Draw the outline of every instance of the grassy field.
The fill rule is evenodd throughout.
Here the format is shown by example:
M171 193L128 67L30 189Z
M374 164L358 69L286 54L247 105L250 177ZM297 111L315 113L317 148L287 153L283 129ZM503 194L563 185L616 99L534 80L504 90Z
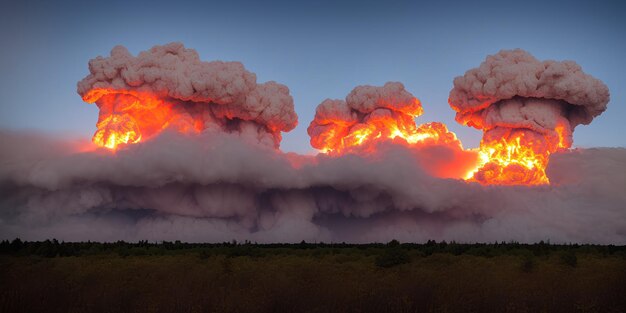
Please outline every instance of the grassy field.
M307 246L275 247L231 245L216 247L173 249L166 253L158 253L156 248L132 246L127 249L82 249L78 256L38 255L36 250L6 253L0 256L0 312L626 312L626 260L623 249L604 253L582 247L535 249L531 246L501 248L472 253L473 249L464 249L459 253L448 247L425 250L425 246L385 245L326 247Z

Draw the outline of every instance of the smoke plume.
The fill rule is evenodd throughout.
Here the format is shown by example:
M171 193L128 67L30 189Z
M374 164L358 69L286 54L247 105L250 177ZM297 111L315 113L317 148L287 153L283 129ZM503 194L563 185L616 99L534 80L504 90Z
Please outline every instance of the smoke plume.
M254 241L259 242L364 242L397 240L419 242L431 239L463 242L536 241L626 244L626 149L610 148L573 150L545 148L545 176L551 184L533 185L486 184L458 179L477 164L477 152L464 150L457 138L438 122L417 126L413 119L423 111L420 102L399 83L387 83L384 87L358 86L343 100L327 100L320 104L308 130L314 147L327 152L312 156L285 153L276 148L282 131L287 131L297 124L287 87L274 83L256 84L254 74L247 72L240 63L201 62L195 52L176 44L155 47L134 57L121 47L114 48L109 58L96 58L90 62L90 74L79 83L78 90L83 98L100 106L98 129L92 140L102 148L85 149L85 144L38 134L0 130L0 238L82 240L180 240L192 242ZM509 144L513 133L524 133L518 144L533 140L545 145L555 136L567 143L567 136L554 135L589 121L604 110L609 95L600 82L582 73L573 63L539 62L520 50L500 53L456 81L450 100L458 112L457 119L485 130L484 144L502 140Z
M396 82L388 82L383 87L369 86L358 86L351 91L344 100L326 99L317 107L315 117L311 122L307 130L311 138L310 142L312 146L330 155L341 156L349 153L370 154L376 151L379 142L388 141L409 146L425 155L427 150L433 151L438 150L442 153L429 153L438 155L423 165L430 174L440 177L461 178L475 164L476 158L475 153L463 150L461 143L453 132L449 132L445 124L434 122L417 126L414 119L424 112L419 100L406 90L402 83Z
M373 137L380 135L389 138L394 130L415 131L414 117L421 115L423 111L420 101L407 91L400 82L388 82L383 87L365 86L359 86L353 89L344 101L327 99L317 107L315 117L308 127L308 132L311 137L311 145L317 149L327 149L333 151L341 151L353 145L358 145L371 140L370 136L374 133ZM389 128L387 124L395 124Z
M562 148L571 148L573 129L580 124L589 124L593 118L605 111L609 98L608 88L599 80L583 72L580 66L571 61L539 61L528 53L520 49L503 51L488 57L479 67L469 70L464 75L454 79L454 87L450 92L449 103L456 112L456 120L463 125L468 125L484 131L481 147L489 161L473 176L480 182L522 183L542 183L547 180L543 171L547 163L548 155Z
M261 84L257 84L255 74L247 71L240 62L202 62L194 49L186 49L181 43L172 43L162 46L156 46L133 57L124 46L115 46L108 58L98 57L89 61L90 74L78 83L78 92L86 102L96 103L100 110L98 129L94 137L95 143L112 148L121 143L132 143L151 137L166 127L185 132L199 132L209 129L242 133L254 140L278 147L281 139L281 133L293 129L297 124L297 116L287 87L272 81Z

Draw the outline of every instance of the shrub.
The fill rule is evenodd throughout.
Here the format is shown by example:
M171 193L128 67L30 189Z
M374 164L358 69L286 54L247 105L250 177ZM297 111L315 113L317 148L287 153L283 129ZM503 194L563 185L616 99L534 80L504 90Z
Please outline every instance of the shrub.
M410 259L408 252L401 248L397 240L393 240L388 244L383 253L378 256L375 261L376 266L380 267L387 268L402 264L409 263Z
M577 265L577 257L574 251L569 250L561 253L560 258L562 262L566 265L573 267L576 267Z
M535 266L535 262L533 256L531 255L527 255L523 257L521 265L521 269L522 271L527 273L532 271Z

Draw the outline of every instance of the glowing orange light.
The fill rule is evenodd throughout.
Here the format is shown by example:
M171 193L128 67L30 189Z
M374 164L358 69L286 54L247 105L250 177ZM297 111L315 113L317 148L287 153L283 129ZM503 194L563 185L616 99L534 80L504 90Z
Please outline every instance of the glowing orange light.
M173 103L169 103L150 93L128 90L94 89L83 96L83 100L90 103L94 102L98 105L100 112L97 128L92 140L97 146L115 149L120 145L137 143L158 133L168 127L175 127L179 132L186 133L196 132L202 129L202 121L196 120L184 112L180 112L173 109Z
M133 118L127 114L122 115L117 114L107 116L104 120L97 123L97 130L92 139L95 144L111 149L115 149L120 144L135 143L141 141L141 134Z
M545 171L550 154L569 145L566 141L565 132L566 124L560 124L555 128L556 138L552 140L548 137L526 131L510 131L503 136L494 138L487 136L482 140L479 150L479 161L475 169L467 173L465 179L479 182L483 184L517 185L521 184L528 185L537 185L550 183Z
M333 129L327 131L323 141L323 146L320 150L324 153L337 154L342 154L355 148L359 148L361 152L373 149L373 145L378 142L385 140L399 140L408 144L416 144L420 142L431 141L434 143L451 143L461 145L454 133L449 132L445 124L434 122L421 125L416 127L412 116L380 116L378 117L371 117L364 123L360 123L353 126L348 130L342 128L341 124L335 124ZM333 127L333 124L329 124L328 127Z
M505 185L520 184L544 184L548 183L548 179L545 173L545 169L549 153L538 153L530 146L526 146L521 143L521 136L508 139L501 138L500 140L490 142L482 141L479 153L479 163L476 170L468 174L467 179L472 179L485 184L501 184Z

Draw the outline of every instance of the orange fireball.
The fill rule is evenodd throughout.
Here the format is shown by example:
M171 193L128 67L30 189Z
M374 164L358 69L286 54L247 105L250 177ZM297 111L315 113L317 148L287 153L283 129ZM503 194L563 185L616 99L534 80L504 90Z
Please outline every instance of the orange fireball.
M97 129L92 140L98 146L115 149L122 144L136 143L157 133L168 126L170 121L174 116L172 112L172 104L159 99L151 94L144 92L111 90L113 89L93 89L82 98L87 102L95 102L100 110L98 121L96 125ZM186 131L192 131L188 127Z
M468 70L465 74L454 79L454 88L450 91L449 104L456 112L456 120L461 124L481 129L484 133L479 152L481 161L477 168L469 173L467 178L485 184L515 185L519 184L534 185L550 183L545 171L551 154L558 150L571 147L574 128L580 124L587 124L604 111L609 100L609 89L599 80L583 72L579 65L571 61L540 61L521 49L503 50L487 58L479 67Z
M322 152L337 155L355 151L362 153L372 152L378 142L391 140L409 145L425 142L436 144L452 144L460 147L460 143L454 134L450 132L444 124L435 122L416 126L414 119L423 112L420 101L404 89L402 83L388 83L381 87L369 86L357 86L344 100L326 100L317 107L315 118L308 127L308 132L311 137L311 144Z
M92 141L99 146L115 149L121 145L135 143L150 139L165 129L171 129L186 134L193 134L203 131L220 131L228 133L238 133L252 141L277 148L281 140L281 133L293 129L298 123L289 89L284 85L274 82L257 83L255 74L247 71L240 62L202 61L195 50L186 48L180 43L171 43L166 45L156 46L135 56L122 46L115 46L108 57L97 57L89 61L89 74L77 83L77 92L87 103L96 103L100 110L96 133Z

